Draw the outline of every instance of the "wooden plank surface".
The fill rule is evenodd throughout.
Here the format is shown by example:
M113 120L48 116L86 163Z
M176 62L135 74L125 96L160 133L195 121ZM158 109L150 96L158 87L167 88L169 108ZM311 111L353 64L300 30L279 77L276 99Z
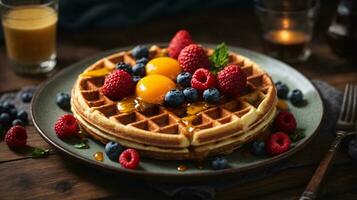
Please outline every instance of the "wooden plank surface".
M168 198L160 193L143 185L141 181L130 181L126 178L120 177L115 177L71 160L64 159L63 155L59 154L53 149L41 138L33 127L27 127L29 135L28 145L51 149L51 154L47 158L37 159L30 158L28 151L16 152L9 149L4 142L0 142L0 199L91 199L95 198L118 199L142 199L146 198L165 199ZM261 51L261 45L259 37L259 26L257 20L253 17L246 17L254 14L252 10L240 10L235 9L210 10L188 13L184 16L174 16L152 20L148 24L122 29L100 30L84 30L73 32L62 31L59 35L58 48L58 64L57 71L75 62L101 51L128 45L150 42L167 41L178 28L188 28L196 41L217 43L223 41L231 45ZM279 172L270 177L233 187L217 190L217 198L223 199L296 199L303 190L331 141L333 136L322 136L314 138L309 146L289 159L299 166ZM332 54L326 42L325 33L327 23L331 16L329 11L325 11L324 21L320 21L311 46L313 54L308 62L293 65L297 69L310 78L323 80L341 89L348 82L357 83L357 66L346 63ZM346 156L345 150L341 150L338 154L334 165L322 188L319 199L357 199L356 185L357 179L357 165ZM10 69L3 46L0 48L0 81L0 92L18 89L27 85L41 83L46 77L33 78L16 76Z

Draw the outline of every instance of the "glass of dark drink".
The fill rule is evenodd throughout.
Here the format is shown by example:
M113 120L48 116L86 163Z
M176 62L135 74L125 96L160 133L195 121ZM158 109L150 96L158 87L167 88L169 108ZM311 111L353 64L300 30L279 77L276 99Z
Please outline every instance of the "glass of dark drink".
M303 0L299 1L293 0L256 0L255 5L256 13L260 20L262 29L263 49L266 54L288 62L299 62L307 60L311 53L309 46L312 36L312 32L317 11L318 5L318 1L308 0Z

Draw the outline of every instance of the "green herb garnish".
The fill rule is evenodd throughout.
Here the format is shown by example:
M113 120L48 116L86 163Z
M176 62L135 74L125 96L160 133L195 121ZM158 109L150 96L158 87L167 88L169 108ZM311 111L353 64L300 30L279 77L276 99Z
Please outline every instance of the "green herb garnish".
M215 74L217 74L229 61L229 54L227 45L223 42L216 47L213 53L209 58L209 59L213 65L211 68L211 71Z
M39 158L46 157L49 153L49 149L46 149L38 148L37 147L33 149L31 153L32 157L35 158Z
M296 142L304 138L305 138L306 134L305 136L305 130L303 129L298 129L295 131L296 132L290 135L290 140L291 138L292 142Z
M90 146L86 143L85 139L84 141L82 141L73 145L75 148L80 149L88 149L89 147Z

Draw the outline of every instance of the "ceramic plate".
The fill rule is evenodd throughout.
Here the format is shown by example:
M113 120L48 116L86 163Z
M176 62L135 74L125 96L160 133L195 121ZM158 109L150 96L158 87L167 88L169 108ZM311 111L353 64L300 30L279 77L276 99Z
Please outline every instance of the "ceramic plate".
M104 162L96 161L93 156L96 152L104 152L104 145L89 138L88 141L89 149L76 149L72 144L60 140L54 133L53 126L57 118L65 113L56 104L55 97L58 92L70 92L71 89L78 75L86 68L100 58L114 52L131 49L131 46L102 53L72 65L68 67L41 85L33 99L32 106L32 112L34 124L43 138L49 143L61 151L68 155L93 166L121 174L137 176L145 178L152 177L158 177L167 178L174 180L189 178L210 178L219 175L231 175L235 173L251 170L266 166L288 157L305 146L316 132L322 119L323 113L323 103L318 92L312 83L303 75L288 65L277 60L255 52L240 48L233 47L229 47L230 50L252 59L271 75L274 81L280 80L287 84L290 89L298 88L302 91L307 102L306 106L300 107L296 107L290 104L289 107L297 119L298 127L304 129L306 137L295 144L295 147L283 154L273 157L259 157L242 155L243 151L238 150L227 156L229 163L229 169L213 171L206 162L203 169L198 169L195 163L187 161L162 161L151 159L142 159L139 168L135 170L128 170L121 167L119 163L111 161L105 155ZM176 169L180 165L185 165L188 169L182 173ZM213 46L207 44L203 46Z

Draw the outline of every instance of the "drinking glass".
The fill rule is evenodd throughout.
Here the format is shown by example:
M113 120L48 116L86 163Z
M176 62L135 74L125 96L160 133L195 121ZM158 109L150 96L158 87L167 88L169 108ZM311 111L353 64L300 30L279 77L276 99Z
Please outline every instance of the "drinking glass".
M50 71L56 66L56 31L58 16L58 0L0 0L0 5L2 17L2 23L7 54L10 61L11 66L16 73L21 74L42 74Z
M277 0L255 0L255 9L260 21L262 29L263 49L266 54L283 60L289 62L298 62L307 60L311 53L309 46L312 37L312 33L318 7L320 2L312 0L283 0L285 1Z

